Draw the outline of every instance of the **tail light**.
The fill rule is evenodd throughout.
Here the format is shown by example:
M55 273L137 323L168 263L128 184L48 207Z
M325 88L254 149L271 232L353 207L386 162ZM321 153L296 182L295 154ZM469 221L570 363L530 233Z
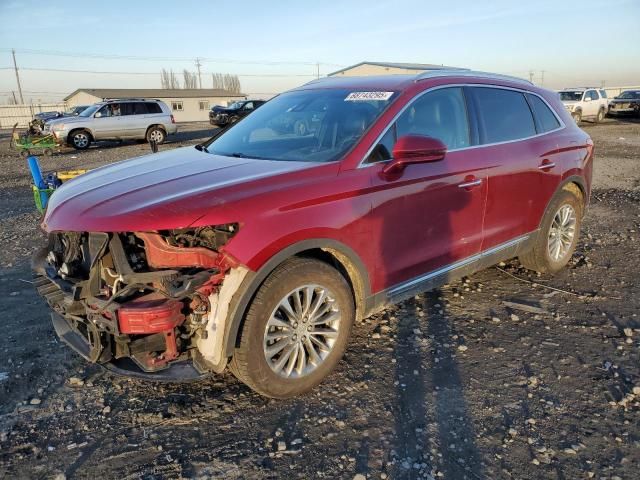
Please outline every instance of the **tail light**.
M171 119L171 123L173 124L177 123L175 121L174 115L172 113L170 117Z

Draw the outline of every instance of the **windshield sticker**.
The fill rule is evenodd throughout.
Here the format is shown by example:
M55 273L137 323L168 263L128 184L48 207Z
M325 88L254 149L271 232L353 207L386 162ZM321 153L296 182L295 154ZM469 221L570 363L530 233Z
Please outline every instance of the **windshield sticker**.
M368 92L351 92L343 101L387 101L392 96L394 92L370 91Z

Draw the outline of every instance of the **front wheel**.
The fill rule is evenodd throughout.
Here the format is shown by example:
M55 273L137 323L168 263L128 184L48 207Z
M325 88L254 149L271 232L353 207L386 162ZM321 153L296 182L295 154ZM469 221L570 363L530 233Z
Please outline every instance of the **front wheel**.
M600 109L596 117L595 122L595 123L599 123L603 121L605 117L605 111L604 109Z
M70 142L73 147L78 150L85 150L89 148L91 141L91 137L88 132L82 130L79 131L73 132L70 136Z
M581 112L576 112L572 114L572 117L576 124L580 124L582 117Z
M582 195L574 190L564 189L555 195L546 211L533 246L529 251L519 257L520 262L525 268L542 273L556 273L566 266L576 248L579 235L584 206Z
M355 315L354 299L350 288L344 277L328 264L314 259L294 258L277 267L267 278L256 294L247 312L241 333L239 345L235 350L230 366L233 373L252 389L263 395L274 398L289 398L307 392L319 384L335 367L342 356L346 347Z

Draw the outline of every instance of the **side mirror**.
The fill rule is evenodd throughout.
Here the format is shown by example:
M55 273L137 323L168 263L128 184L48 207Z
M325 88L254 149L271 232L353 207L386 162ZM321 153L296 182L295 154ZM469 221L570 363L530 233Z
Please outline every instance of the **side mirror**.
M97 112L94 116L96 118L100 118L102 117L102 113L101 112Z
M392 155L393 159L383 168L382 173L388 175L400 173L407 165L412 164L439 161L445 158L447 148L445 144L438 139L431 137L419 135L406 135L398 139L393 149Z
M584 100L584 102L590 102L591 100L591 98L589 97L585 97Z

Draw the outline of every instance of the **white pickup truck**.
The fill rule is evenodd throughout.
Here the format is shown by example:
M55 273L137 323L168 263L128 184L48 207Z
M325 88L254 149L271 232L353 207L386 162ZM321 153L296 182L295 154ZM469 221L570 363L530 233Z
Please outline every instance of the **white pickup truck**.
M594 88L596 87L589 87L587 88L574 88L561 90L559 94L562 102L571 114L573 119L578 123L584 119L590 119L597 123L603 121L607 112L609 101L605 90Z

